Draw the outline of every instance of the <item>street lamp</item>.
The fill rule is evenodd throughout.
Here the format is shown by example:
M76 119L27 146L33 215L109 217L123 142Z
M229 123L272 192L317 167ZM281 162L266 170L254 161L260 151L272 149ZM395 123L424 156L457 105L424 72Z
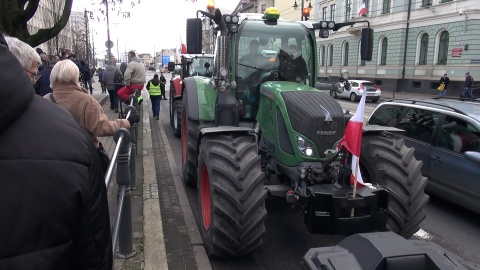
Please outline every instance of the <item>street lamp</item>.
M310 14L311 9L313 8L311 4L311 0L307 0L305 1L309 2L308 8L307 6L305 9L304 4L305 0L302 0L301 1L301 12L302 12L301 16L301 20L308 20L308 18ZM295 1L293 6L294 10L298 10L298 6L299 7L296 0Z
M294 10L297 10L299 6L298 5L296 1L295 2L293 6ZM303 0L301 1L303 2ZM304 3L302 3L302 4L303 4Z

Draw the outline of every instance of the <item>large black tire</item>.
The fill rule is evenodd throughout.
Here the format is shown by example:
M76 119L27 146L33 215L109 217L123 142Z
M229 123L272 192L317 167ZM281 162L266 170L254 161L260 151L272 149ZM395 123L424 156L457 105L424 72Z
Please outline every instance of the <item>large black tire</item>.
M183 108L182 101L179 99L173 101L173 111L172 115L173 119L173 127L174 135L177 137L181 137L181 130L182 114Z
M190 54L201 54L202 52L202 22L200 18L189 18L188 20L187 18L186 29L186 41L187 53Z
M243 134L216 134L201 138L200 151L198 162L198 183L199 203L201 211L200 220L197 221L207 253L212 257L228 258L245 256L257 250L262 246L265 233L264 221L267 213L265 207L266 192L263 186L264 175L261 171L260 157L257 153L257 144L254 136Z
M376 133L363 135L360 159L360 167L364 181L374 184L378 184L389 190L391 195L388 210L388 215L387 228L392 231L408 239L420 229L420 223L426 218L425 206L429 200L429 196L425 194L424 190L427 183L427 179L421 175L422 161L415 160L414 153L414 148L410 148L406 146L403 139L397 138L390 134L384 134Z
M197 143L198 121L195 121L188 118L188 110L187 106L186 97L184 97L182 102L183 106L182 113L181 135L182 149L182 178L185 185L192 187L196 187L196 172L197 150Z

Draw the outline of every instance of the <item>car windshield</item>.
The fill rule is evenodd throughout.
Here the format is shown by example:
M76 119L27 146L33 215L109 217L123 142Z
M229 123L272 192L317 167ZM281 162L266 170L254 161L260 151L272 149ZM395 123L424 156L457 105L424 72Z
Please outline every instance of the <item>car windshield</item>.
M261 76L272 72L277 72L280 80L301 82L310 85L314 83L313 73L314 61L314 53L311 37L307 28L300 23L279 21L270 25L266 22L262 21L247 21L240 30L239 35L237 49L236 81L240 83L248 78L250 82L246 87L256 87L267 79ZM251 76L258 72L259 76ZM259 81L255 81L255 77L257 77Z

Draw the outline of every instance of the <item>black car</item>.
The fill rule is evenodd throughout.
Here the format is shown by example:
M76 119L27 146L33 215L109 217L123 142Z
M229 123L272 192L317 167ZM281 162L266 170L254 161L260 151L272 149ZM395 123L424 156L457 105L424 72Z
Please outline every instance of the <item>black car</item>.
M389 100L379 105L373 112L368 121L368 125L379 125L399 128L405 130L394 135L405 138L407 146L415 148L415 157L423 161L422 174L430 179L425 190L430 194L480 213L480 102L443 98L433 98L431 99L417 100L401 99Z

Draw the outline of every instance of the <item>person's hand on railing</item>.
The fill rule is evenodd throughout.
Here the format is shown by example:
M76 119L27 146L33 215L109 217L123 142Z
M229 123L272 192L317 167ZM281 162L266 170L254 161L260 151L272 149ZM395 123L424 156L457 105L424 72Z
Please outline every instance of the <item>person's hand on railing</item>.
M137 111L136 110L132 110L128 118L127 119L130 123L130 125L132 125L139 122L140 121L140 117Z

